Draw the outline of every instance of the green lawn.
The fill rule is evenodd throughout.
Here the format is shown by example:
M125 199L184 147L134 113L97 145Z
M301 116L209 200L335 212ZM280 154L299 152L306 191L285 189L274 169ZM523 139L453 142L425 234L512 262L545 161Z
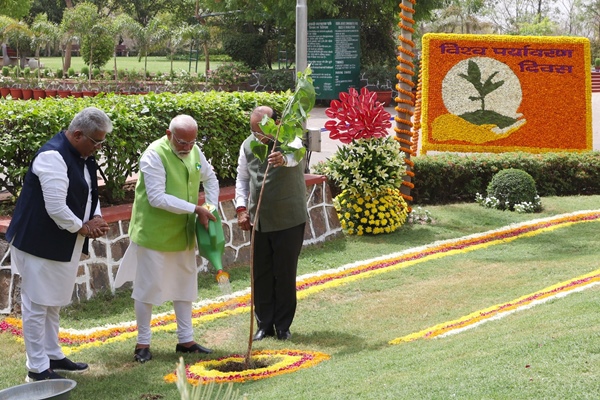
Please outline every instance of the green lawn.
M506 242L431 259L314 293L300 300L290 342L268 339L253 344L255 350L291 349L324 352L332 357L313 367L267 379L235 384L235 389L253 399L593 399L599 398L600 354L600 287L596 286L549 301L447 337L390 345L390 340L500 304L597 270L600 253L597 238L600 220L571 225ZM475 204L457 204L426 207L434 219L432 224L406 225L392 234L369 237L346 237L303 249L298 275L339 267L345 264L487 231L530 220L581 210L600 209L600 196L542 198L544 209L540 214L520 214L483 208ZM154 333L152 345L154 359L143 365L132 362L135 338L94 347L75 353L72 358L90 363L92 369L88 373L71 377L79 382L70 399L179 399L176 385L164 383L163 377L174 370L179 355L175 354L176 332L168 330ZM250 317L248 312L203 322L194 328L198 342L216 350L211 356L189 355L184 359L190 365L201 359L212 359L246 352ZM133 305L129 290L120 290L116 297L106 296L64 309L61 327L86 328L133 320ZM22 383L25 375L24 345L9 334L0 334L0 356L4 361L0 373L0 388ZM248 266L239 266L230 270L234 291L248 287ZM210 274L200 276L200 298L215 298L219 291ZM167 305L154 311L169 311Z
M171 69L171 61L163 56L154 56L148 57L147 64L147 70L152 73L160 72L165 73L169 73ZM117 69L126 69L130 71L144 71L144 59L138 61L138 58L134 56L128 57L116 57ZM191 66L189 61L175 60L173 63L173 70L177 72L183 70L190 72L196 72L204 74L206 69L204 61L198 61L197 66L195 61L192 61ZM59 57L43 57L39 60L45 68L50 68L53 72L62 67L62 59ZM73 56L71 64L72 68L77 72L81 71L81 68L85 65L82 58L78 56ZM113 70L114 66L114 57L104 67L105 70ZM210 69L214 69L223 63L210 61Z

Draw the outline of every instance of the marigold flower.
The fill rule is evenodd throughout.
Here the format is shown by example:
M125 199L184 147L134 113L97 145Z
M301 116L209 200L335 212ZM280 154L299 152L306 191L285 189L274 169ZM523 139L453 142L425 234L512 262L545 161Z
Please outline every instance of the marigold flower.
M407 205L398 189L391 189L379 193L375 193L372 201L373 205L370 209L357 207L361 210L356 212L355 205L359 203L361 199L365 200L361 195L349 190L344 190L334 200L334 205L338 214L342 228L347 234L375 234L392 232L404 224L407 219L408 213L408 205ZM375 201L380 206L375 206Z

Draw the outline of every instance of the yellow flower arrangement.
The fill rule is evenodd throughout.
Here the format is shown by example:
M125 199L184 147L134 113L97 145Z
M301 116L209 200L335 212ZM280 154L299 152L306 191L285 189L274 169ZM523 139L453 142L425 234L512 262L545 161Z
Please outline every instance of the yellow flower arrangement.
M398 189L386 189L371 195L363 195L351 190L345 190L334 199L334 206L338 214L342 228L346 233L355 235L390 233L394 231L405 223L409 211L408 206L403 197Z
M535 153L561 151L584 151L592 149L590 54L589 39L578 37L540 37L493 35L436 34L424 34L423 43L421 101L421 124L422 150L424 154L428 151L489 152L525 151ZM574 114L583 118L573 118Z
M217 360L211 360L201 361L192 365L186 366L187 381L194 385L211 383L242 382L250 380L256 380L268 378L288 373L294 372L300 369L311 367L323 361L327 360L331 357L324 353L308 351L286 350L265 350L255 352L251 355L254 362L266 361L272 362L268 366L233 372L223 372L218 369L229 363L244 363L245 357L241 355L232 355L221 358ZM178 382L176 373L170 373L163 378L168 383Z
M338 148L337 152L323 165L322 170L343 192L334 199L334 204L344 232L351 235L377 234L393 232L406 221L406 216L410 209L406 203L405 196L397 189L403 185L414 187L412 183L404 180L404 175L415 176L412 172L408 175L406 165L411 165L411 161L403 156L403 145L412 145L409 141L388 137L389 121L390 116L376 100L375 94L363 88L359 94L355 89L351 88L348 93L340 93L340 100L333 100L326 112L327 116L333 118L325 123L332 139L338 139L347 145ZM365 207L363 203L368 203L370 207ZM373 201L375 206L371 207Z

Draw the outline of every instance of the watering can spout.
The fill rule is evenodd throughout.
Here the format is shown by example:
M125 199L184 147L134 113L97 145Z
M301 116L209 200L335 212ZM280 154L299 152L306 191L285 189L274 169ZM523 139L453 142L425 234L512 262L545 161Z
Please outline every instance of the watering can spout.
M222 271L222 257L224 252L225 242L221 221L217 208L214 205L206 204L202 206L206 208L216 217L216 221L209 221L207 230L197 219L196 222L196 237L200 256L205 258L214 266L217 271Z
M225 295L229 295L232 291L229 279L229 274L223 270L222 261L222 257L224 252L225 242L221 220L217 208L209 204L202 205L207 209L215 216L216 220L214 221L209 220L207 229L196 219L196 237L200 256L204 257L214 266L217 271L216 279L220 289Z

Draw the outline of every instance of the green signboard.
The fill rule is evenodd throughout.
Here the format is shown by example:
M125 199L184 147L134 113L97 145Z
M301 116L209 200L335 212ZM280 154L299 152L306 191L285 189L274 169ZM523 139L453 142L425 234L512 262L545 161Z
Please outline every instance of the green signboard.
M338 98L340 92L346 92L351 87L358 88L360 80L360 37L359 30L360 24L359 20L316 20L308 22L307 60L311 67L314 86L316 91L317 99L329 100Z

